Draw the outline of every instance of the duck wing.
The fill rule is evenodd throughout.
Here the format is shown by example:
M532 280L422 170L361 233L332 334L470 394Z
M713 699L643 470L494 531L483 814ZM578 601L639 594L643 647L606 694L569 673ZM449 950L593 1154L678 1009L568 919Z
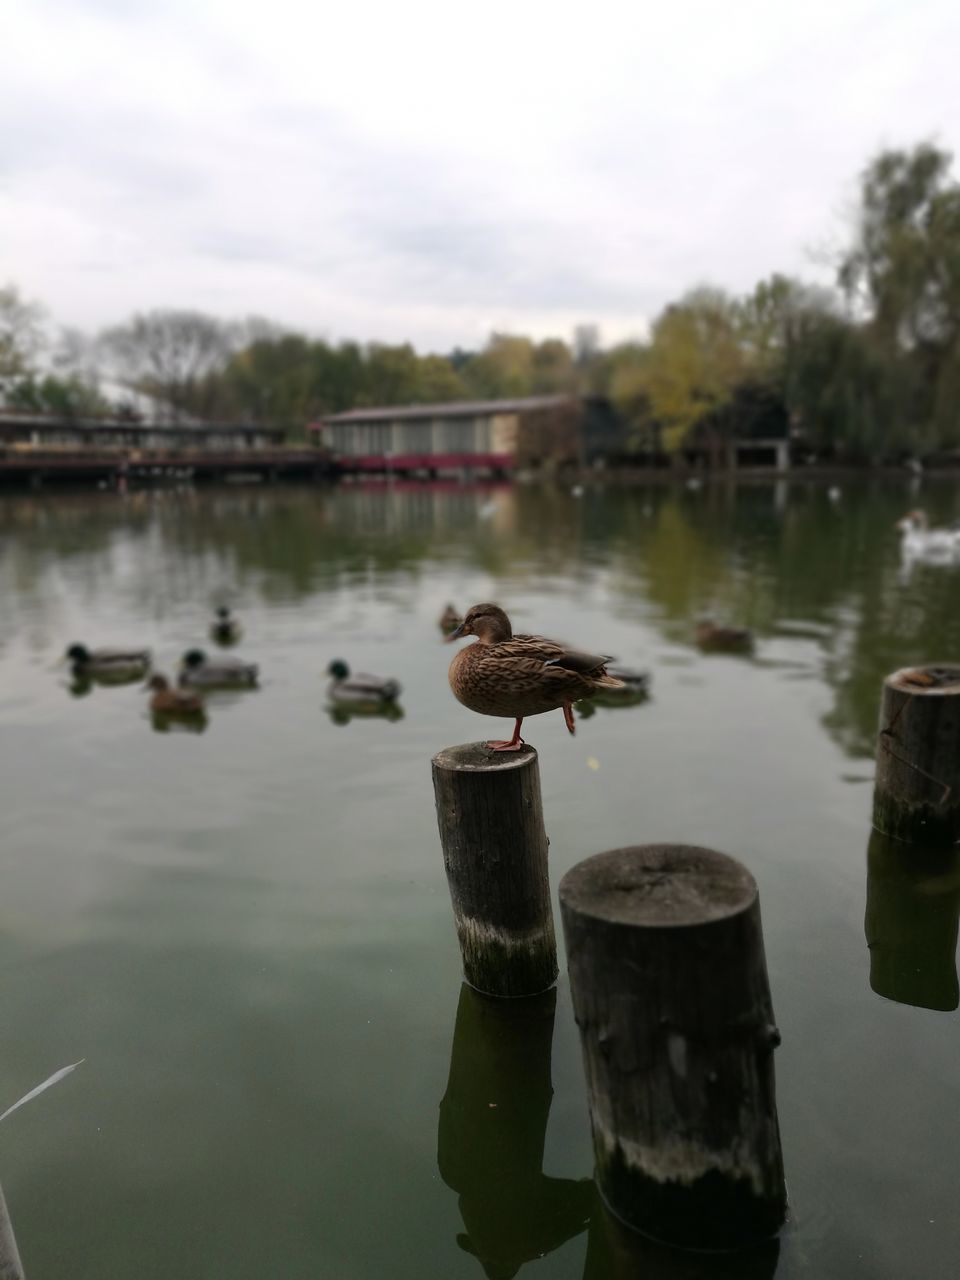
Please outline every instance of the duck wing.
M509 650L515 645L529 657L539 659L548 667L553 667L583 675L600 675L607 663L613 660L609 655L601 655L577 649L571 646L539 636L521 635L514 637L512 641L503 642L491 647L497 652Z

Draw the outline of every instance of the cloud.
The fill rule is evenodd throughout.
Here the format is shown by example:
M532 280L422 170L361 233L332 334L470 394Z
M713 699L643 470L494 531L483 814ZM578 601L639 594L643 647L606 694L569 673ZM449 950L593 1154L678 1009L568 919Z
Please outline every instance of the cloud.
M153 305L193 307L237 315L259 313L330 336L377 337L443 347L482 340L485 325L563 334L577 321L597 320L608 338L639 330L670 299L704 279L741 290L775 269L826 278L809 249L836 235L858 171L876 147L933 137L955 144L960 98L952 63L960 22L951 0L922 0L912 7L855 0L841 7L818 0L791 9L745 0L733 8L687 0L664 8L601 0L590 5L492 0L480 11L454 11L435 0L308 10L292 1L205 0L150 6L99 0L14 0L0 57L0 110L8 123L0 156L0 278L13 277L64 321L92 328Z

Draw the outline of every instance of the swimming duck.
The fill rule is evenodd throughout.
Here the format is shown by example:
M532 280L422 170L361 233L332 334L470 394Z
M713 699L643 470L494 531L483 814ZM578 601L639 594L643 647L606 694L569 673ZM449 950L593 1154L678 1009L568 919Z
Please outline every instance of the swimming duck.
M154 674L146 685L152 692L149 704L152 713L166 715L202 715L204 711L204 702L199 695L172 687L166 677L161 674Z
M150 667L151 655L149 650L125 650L105 648L90 650L84 644L74 643L66 650L65 659L71 663L73 673L77 676L105 678L117 681L130 680L144 676Z
M460 615L452 604L448 603L438 621L439 628L446 634L448 634L457 628L460 624L462 620Z
M396 680L360 673L351 675L349 667L345 661L338 659L328 664L327 673L333 678L327 688L327 695L332 703L347 704L357 706L365 704L372 705L395 702L401 691L401 686Z
M449 642L466 635L475 635L478 642L460 651L450 664L449 679L454 695L462 704L481 714L515 718L515 727L511 740L486 742L488 748L499 751L516 751L524 745L520 733L523 718L561 708L568 732L575 734L572 704L602 689L619 689L624 685L606 671L607 657L580 651L537 635L514 635L508 615L496 604L484 603L471 607L459 627L447 638Z
M242 627L238 620L232 616L229 607L221 606L216 609L216 617L210 628L211 638L216 642L223 645L229 645L237 642L242 634Z
M625 690L633 694L648 693L651 679L650 673L614 664L607 664L607 674L622 683Z
M919 508L910 512L896 523L896 528L901 532L901 546L904 553L908 556L921 558L926 557L935 557L949 558L960 555L960 530L955 525L947 529L930 529L926 512Z
M210 660L202 649L190 649L183 654L179 678L179 685L202 688L250 688L257 686L258 667L239 658L224 656Z
M696 624L695 633L696 642L701 648L737 652L743 652L753 648L753 635L748 629L716 625L712 620L702 620Z

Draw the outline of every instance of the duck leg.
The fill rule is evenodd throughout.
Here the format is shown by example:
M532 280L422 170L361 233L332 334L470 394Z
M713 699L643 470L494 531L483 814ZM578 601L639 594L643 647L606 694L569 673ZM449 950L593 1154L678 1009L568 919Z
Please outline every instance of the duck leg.
M520 736L520 731L523 717L518 717L516 721L512 739L508 741L504 740L500 741L490 741L484 744L489 749L497 751L516 751L521 749L525 744Z
M562 706L566 727L571 736L575 735L575 725L572 704L566 701Z

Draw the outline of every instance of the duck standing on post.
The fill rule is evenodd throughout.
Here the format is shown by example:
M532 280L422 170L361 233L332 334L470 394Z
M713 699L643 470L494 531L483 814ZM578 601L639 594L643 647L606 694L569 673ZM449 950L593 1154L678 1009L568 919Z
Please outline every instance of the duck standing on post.
M517 751L524 745L520 732L523 718L562 708L568 732L575 734L572 704L602 689L623 688L622 682L609 675L605 667L610 657L579 651L537 635L514 635L508 615L496 604L484 603L471 606L460 626L447 637L448 642L466 635L475 635L478 642L460 651L450 665L449 678L454 695L462 704L481 714L515 719L514 736L508 741L492 741L485 744L490 750Z

